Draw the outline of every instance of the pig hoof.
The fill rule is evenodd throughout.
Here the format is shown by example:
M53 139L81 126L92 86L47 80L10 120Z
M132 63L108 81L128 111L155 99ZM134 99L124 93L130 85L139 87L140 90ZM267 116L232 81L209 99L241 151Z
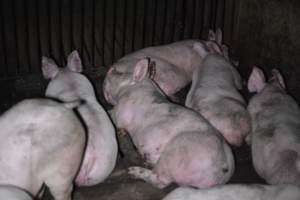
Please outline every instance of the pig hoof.
M144 169L140 167L129 167L128 170L128 174L134 177L135 178L140 178L141 175L145 173L145 169Z
M127 131L123 128L119 128L118 127L117 132L118 135L123 137L127 135Z

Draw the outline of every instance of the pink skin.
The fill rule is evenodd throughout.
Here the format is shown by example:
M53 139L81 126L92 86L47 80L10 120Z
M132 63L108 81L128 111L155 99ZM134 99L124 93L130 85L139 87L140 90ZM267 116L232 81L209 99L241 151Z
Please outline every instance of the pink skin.
M33 198L26 192L22 189L11 185L0 185L0 199L5 200L33 200Z
M194 43L201 43L205 46L206 42L202 41L192 40L187 40L165 45L146 48L127 55L119 60L110 67L109 71L119 72L120 74L125 73L132 73L135 65L141 59L148 57L155 62L156 66L156 72L154 78L154 80L158 85L164 93L172 98L172 95L184 87L191 81L193 72L197 66L198 68L200 63L201 63L203 59L193 48ZM113 105L116 103L112 99L110 93L114 93L113 89L118 89L116 88L111 88L108 90L105 84L108 81L104 81L104 85L103 89L105 94L106 100ZM206 44L210 44L205 48L215 49L217 45L215 41L210 41ZM113 79L111 76L115 75L118 76L118 74L114 73L107 73L105 80L110 78Z
M202 43L198 43L194 45L195 50L203 57L206 57L201 64L201 68L197 68L194 73L191 89L187 95L186 102L186 106L195 110L204 116L215 128L219 130L227 141L229 143L233 145L240 146L250 131L250 117L246 109L245 101L238 91L238 90L242 88L242 83L240 75L231 63L224 57L216 53L204 49Z
M163 200L220 200L224 199L229 200L300 200L300 187L293 185L274 185L252 184L227 184L219 186L205 189L199 189L183 187L179 187L168 194Z
M190 110L176 104L170 103L166 97L156 84L152 80L148 78L148 59L141 59L134 68L133 73L128 74L120 73L116 70L112 70L108 73L116 73L115 76L109 76L106 80L107 89L116 88L115 93L112 92L110 97L115 103L113 114L117 127L126 129L129 133L134 143L138 150L144 157L148 165L154 168L148 169L136 166L129 168L129 173L135 177L142 179L160 188L166 187L172 182L182 185L192 186L201 188L223 183L227 182L233 173L234 167L232 152L217 130L212 127L202 116Z
M51 79L47 87L46 96L58 99L62 101L82 100L86 103L78 108L79 115L81 116L87 129L88 139L83 161L80 170L76 179L76 184L80 186L88 186L95 185L104 181L109 175L115 167L117 156L117 144L114 127L108 115L104 109L99 103L96 98L94 90L91 83L85 76L81 74L82 70L81 60L77 51L73 51L68 57L68 63L66 68L59 68L52 59L43 57L42 64L43 62L42 70L45 78Z
M251 98L248 106L248 110L252 119L252 132L249 138L249 142L252 150L253 164L258 174L270 184L293 184L300 185L300 110L296 101L286 93L284 81L278 70L272 70L272 76L267 83L264 74L262 70L256 67L254 67L248 81L248 87L249 91L258 93Z
M85 132L83 127L75 113L70 109L75 107L72 103L70 105L58 103L52 100L42 99L31 99L22 101L3 114L0 119L0 124L3 131L0 132L0 155L1 159L0 166L0 184L13 185L22 188L31 193L34 197L38 194L44 184L49 188L55 200L71 200L71 194L73 186L73 181L79 169L84 149L85 141Z

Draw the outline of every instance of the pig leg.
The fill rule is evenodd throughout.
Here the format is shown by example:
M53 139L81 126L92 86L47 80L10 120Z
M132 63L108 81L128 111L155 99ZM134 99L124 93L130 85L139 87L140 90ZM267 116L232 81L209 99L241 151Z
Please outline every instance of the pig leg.
M134 177L138 179L142 179L146 182L151 184L161 189L165 188L167 186L172 182L168 180L165 180L163 181L159 179L158 175L151 170L141 167L135 166L137 167L131 167L128 169L128 173Z

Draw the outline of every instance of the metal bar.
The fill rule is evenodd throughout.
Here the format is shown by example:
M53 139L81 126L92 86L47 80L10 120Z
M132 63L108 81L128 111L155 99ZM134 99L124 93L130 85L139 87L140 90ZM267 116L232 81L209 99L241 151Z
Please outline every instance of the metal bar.
M4 30L5 32L4 25L4 19L3 14L4 16L2 9L5 7L2 5L0 7L1 10L0 15L1 24L0 22L1 30L1 42L2 42L1 44L0 42L1 46L0 48L4 50L0 52L3 54L0 55L3 59L3 66L1 66L1 68L3 67L4 69L1 69L1 76L6 77L7 75L7 51L5 43L5 35ZM4 3L2 2L0 2L0 4L2 4Z
M135 39L136 33L135 35L136 25L136 0L133 0L133 29L132 36L131 47L131 51L134 51L135 50L134 45Z
M116 9L117 5L116 4L116 0L113 0L113 18L112 33L113 33L112 36L112 49L111 53L112 53L111 58L111 62L112 64L115 60L115 48L116 32L115 34L116 28Z
M15 50L16 54L16 59L17 63L16 68L16 74L19 74L20 70L20 65L19 52L18 54L19 50L18 44L17 33L17 26L16 13L16 9L15 0L12 0L13 11L13 15L14 29L15 29L14 34L15 45L16 51Z
M122 47L122 56L126 55L125 54L125 46L126 36L126 32L127 16L127 0L123 0L125 1L124 8L123 24L124 24L123 36Z
M106 14L106 0L104 0L103 3L103 11L102 9L103 17L103 24L104 26L102 30L103 31L102 36L103 34L102 41L102 61L103 65L107 64L105 62L105 56L106 52L105 45L105 30Z
M156 23L157 19L156 21L157 17L157 0L154 0L154 6L155 4L154 9L154 21L152 33L151 42L151 46L155 45L154 44L155 38L156 27Z
M40 6L39 2L41 1L37 0L36 1L36 5L37 3L36 10L37 16L36 21L37 19L37 31L38 39L37 37L38 43L38 56L39 60L38 60L40 63L41 59L40 61L42 54L41 42L40 27L40 16L38 10Z
M95 6L95 0L93 0L92 5L92 14L93 12L92 17L92 45L93 45L91 50L92 52L92 67L95 68L95 48L94 48L96 40L95 37L95 11L96 13Z
M163 44L165 42L164 37L166 30L166 19L167 11L166 0L160 0L164 3L162 3L163 7L163 15L162 20L163 18L162 23L162 28L161 39L160 44Z

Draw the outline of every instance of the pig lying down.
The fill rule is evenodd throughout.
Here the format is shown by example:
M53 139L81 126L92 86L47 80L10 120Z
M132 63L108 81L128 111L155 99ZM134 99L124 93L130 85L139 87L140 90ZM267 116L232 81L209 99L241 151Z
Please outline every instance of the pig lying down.
M254 67L252 72L248 81L248 88L250 92L258 92L249 102L248 109L252 119L252 131L250 138L253 164L258 174L265 179L268 183L273 184L288 183L300 185L300 110L298 105L294 99L286 93L283 79L280 73L275 68L272 72L272 76L268 83L265 80L263 72L258 68Z
M82 68L81 60L77 51L73 51L68 57L67 68L59 68L52 59L43 57L42 62L42 69L44 77L51 80L48 85L46 91L46 96L58 99L64 101L84 100L85 104L79 107L78 111L86 126L88 134L88 139L83 161L78 175L76 179L76 184L80 186L88 186L97 184L105 180L115 167L118 149L114 127L109 117L103 107L98 102L94 90L91 83L85 76L81 74Z
M167 98L155 83L149 77L149 59L142 59L135 65L133 73L126 73L120 74L114 70L109 73L117 73L117 76L111 76L107 77L104 87L104 91L110 91L110 87L119 88L112 93L112 97L115 101L115 106L113 112L117 127L126 129L129 133L135 145L152 170L140 167L133 167L129 168L129 173L137 178L140 178L160 188L166 187L172 182L182 185L192 186L202 188L227 182L231 176L234 170L234 163L231 150L218 131L211 126L202 116L195 112L178 105L170 103Z
M71 193L73 186L73 181L78 171L84 150L85 138L85 132L78 118L70 108L78 105L78 103L69 103L64 105L51 100L41 99L32 99L30 100L25 100L17 104L3 114L0 119L0 124L1 128L0 135L0 184L8 184L23 188L34 196L38 194L43 184L47 185L55 199L56 200L71 200Z
M246 108L246 103L238 90L242 88L242 83L240 75L231 63L224 57L216 53L211 53L205 49L201 43L197 43L193 45L195 49L204 59L200 67L196 68L193 77L191 88L187 95L186 102L186 106L195 110L205 117L214 127L220 131L229 144L240 146L250 130L250 118Z
M224 200L283 200L300 200L300 187L293 185L276 185L276 186L253 184L254 185L235 184L231 185L227 185L217 186L212 188L206 189L180 188L176 189L166 196L163 200Z
M29 194L22 190L22 189L12 186L4 185L0 185L0 199L3 200L32 200L32 199Z
M221 30L216 33L210 31L210 41L205 41L191 40L181 41L173 43L167 45L150 47L142 49L127 55L122 58L112 65L109 70L106 76L106 79L112 76L118 76L118 74L128 73L132 73L137 62L142 59L148 57L155 62L156 66L156 74L154 80L159 86L162 90L167 96L171 96L182 88L186 86L192 79L192 75L195 68L199 67L199 63L204 59L194 50L193 45L198 42L203 43L205 48L214 49L220 49L215 46L218 46L217 42L222 43L222 34ZM115 103L113 98L111 98L111 92L114 93L113 89L116 90L119 88L111 88L111 91L106 91L105 96L108 102L114 105ZM221 54L223 52L219 50Z

